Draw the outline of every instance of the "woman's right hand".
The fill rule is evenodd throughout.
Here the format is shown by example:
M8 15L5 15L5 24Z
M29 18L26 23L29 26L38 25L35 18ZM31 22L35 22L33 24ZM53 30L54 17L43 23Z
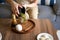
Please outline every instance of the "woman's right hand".
M12 12L17 16L18 16L19 12L18 7L22 8L22 5L19 4L14 1L13 2L11 5Z

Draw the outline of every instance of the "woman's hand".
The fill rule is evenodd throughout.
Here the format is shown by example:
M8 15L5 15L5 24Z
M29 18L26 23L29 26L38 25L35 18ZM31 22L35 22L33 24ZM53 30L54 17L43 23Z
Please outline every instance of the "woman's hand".
M16 16L18 16L19 12L18 7L22 8L22 5L19 4L14 1L13 2L11 5L12 12L15 13Z

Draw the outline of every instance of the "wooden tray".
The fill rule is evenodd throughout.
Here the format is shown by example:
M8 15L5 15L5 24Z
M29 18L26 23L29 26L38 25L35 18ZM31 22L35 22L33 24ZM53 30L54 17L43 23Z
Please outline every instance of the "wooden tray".
M35 27L35 23L31 20L27 20L27 21L21 24L23 29L21 30L23 31L17 31L15 27L12 26L12 30L17 33L25 33L29 32Z

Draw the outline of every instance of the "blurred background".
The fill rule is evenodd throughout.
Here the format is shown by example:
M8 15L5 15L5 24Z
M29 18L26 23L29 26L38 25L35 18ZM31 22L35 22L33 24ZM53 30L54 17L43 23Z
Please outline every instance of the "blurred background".
M53 0L55 1L47 0L49 1L43 0L38 0L38 8L39 12L38 10L39 13L38 18L41 19L47 19L51 20L51 21L55 28L59 30L60 28L60 0ZM0 18L11 18L11 12L12 14L11 9L9 4L4 1L6 0L0 0ZM56 2L56 3L55 4L55 2Z

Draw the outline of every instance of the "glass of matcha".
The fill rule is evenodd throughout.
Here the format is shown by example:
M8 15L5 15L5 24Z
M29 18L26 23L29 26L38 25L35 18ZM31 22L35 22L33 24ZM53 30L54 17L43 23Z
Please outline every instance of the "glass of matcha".
M22 24L23 23L26 21L25 9L23 6L22 8L18 8L20 13L19 15L18 13L18 18Z

